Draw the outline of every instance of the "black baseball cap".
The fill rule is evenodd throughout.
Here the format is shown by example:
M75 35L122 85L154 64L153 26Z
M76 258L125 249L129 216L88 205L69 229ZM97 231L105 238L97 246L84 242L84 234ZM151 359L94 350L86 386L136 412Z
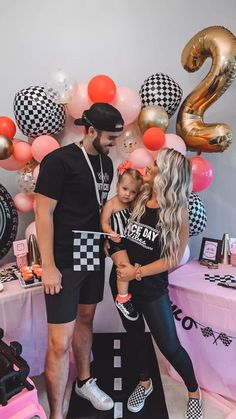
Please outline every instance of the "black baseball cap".
M74 120L75 125L84 126L88 127L92 126L96 129L102 131L115 132L119 132L123 130L124 125L124 121L120 112L116 108L111 105L107 103L94 103L89 109L84 111L81 118Z

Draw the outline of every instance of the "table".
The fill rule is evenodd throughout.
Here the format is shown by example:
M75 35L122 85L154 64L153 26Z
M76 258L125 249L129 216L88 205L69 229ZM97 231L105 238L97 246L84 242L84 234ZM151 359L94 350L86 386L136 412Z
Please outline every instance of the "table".
M47 345L47 329L46 312L43 291L41 286L25 289L21 287L18 280L9 281L4 283L4 290L0 294L0 326L4 331L4 336L3 341L9 344L11 340L20 342L23 348L22 356L28 363L30 367L30 376L39 375L44 371L44 363Z
M193 260L169 274L170 292L170 296L172 303L172 307L178 334L181 342L188 352L192 360L197 379L201 387L207 390L229 398L235 401L236 395L236 290L221 287L217 286L217 282L210 282L204 279L204 273L223 275L231 274L236 276L236 268L230 265L224 265L220 264L218 269L210 270L206 267L200 265L199 261ZM170 372L173 376L176 374L171 367Z

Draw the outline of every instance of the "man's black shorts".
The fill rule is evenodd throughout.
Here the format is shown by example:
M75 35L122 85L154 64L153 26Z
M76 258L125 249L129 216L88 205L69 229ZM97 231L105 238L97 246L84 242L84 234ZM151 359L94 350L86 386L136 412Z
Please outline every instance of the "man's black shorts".
M62 274L62 288L59 294L49 295L45 294L47 317L48 323L58 324L65 323L72 321L76 318L78 308L78 304L95 304L102 301L104 288L104 270L102 267L100 271L93 271L81 272L75 271L71 268L64 268L59 270Z

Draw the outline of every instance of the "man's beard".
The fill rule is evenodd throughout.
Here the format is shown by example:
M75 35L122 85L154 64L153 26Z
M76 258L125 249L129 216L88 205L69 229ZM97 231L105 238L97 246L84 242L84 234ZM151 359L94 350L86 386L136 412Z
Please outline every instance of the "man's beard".
M102 147L100 142L101 136L103 134L99 133L98 133L96 137L93 141L93 146L98 153L101 154L108 154L109 152L109 148Z

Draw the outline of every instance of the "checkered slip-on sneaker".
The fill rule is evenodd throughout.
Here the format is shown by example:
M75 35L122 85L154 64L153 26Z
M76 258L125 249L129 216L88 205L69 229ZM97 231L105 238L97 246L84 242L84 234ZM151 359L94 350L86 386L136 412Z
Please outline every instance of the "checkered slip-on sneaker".
M148 389L145 389L145 387L139 384L138 384L133 392L129 398L127 403L127 407L129 411L136 413L140 411L144 406L146 398L152 393L153 389L152 381L150 378L150 385Z
M202 408L201 395L200 398L201 399L189 398L187 405L186 415L186 419L203 419L203 413Z

